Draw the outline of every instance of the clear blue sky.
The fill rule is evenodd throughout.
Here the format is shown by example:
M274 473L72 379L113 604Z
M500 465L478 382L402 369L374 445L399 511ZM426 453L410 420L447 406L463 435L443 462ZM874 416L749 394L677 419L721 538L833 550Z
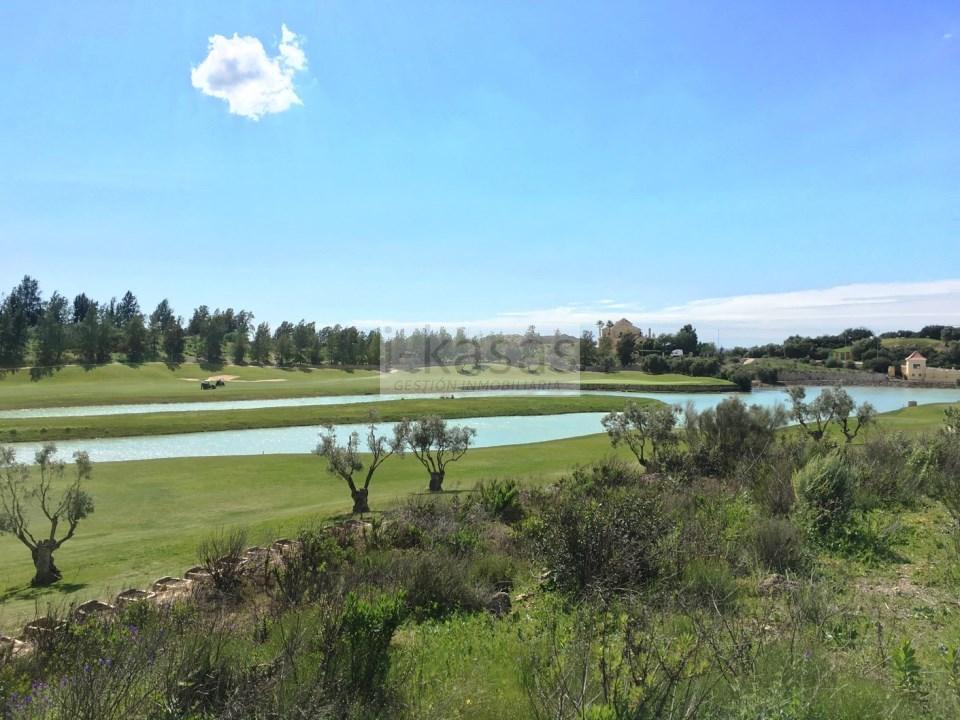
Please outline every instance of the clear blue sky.
M147 307L167 295L183 315L198 303L249 308L265 320L480 319L508 312L563 307L595 308L608 299L636 315L698 299L823 288L851 284L960 279L960 4L953 2L471 2L208 2L42 3L7 0L0 5L0 66L4 67L0 121L0 285L7 289L26 272L70 296L82 290L103 300L132 288ZM229 112L227 103L192 86L191 71L205 61L210 36L255 36L271 58L277 54L283 23L296 35L308 67L290 75L299 104L254 120Z

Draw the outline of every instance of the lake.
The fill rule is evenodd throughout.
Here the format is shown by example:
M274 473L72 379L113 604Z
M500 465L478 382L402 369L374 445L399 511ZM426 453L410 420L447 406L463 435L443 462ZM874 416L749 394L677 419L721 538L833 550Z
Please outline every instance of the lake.
M127 461L179 457L306 453L317 444L318 430L316 426L276 428L58 442L61 456L67 457L76 450L87 451L95 462ZM572 413L563 415L509 416L458 419L450 422L469 425L477 429L476 447L489 447L540 442L595 434L603 431L600 420L605 413ZM898 409L915 400L918 404L960 402L960 390L921 388L854 387L846 389L858 403L869 400L881 413ZM583 394L650 397L681 406L689 402L701 410L715 405L730 395L709 393L637 393L604 391ZM239 408L289 406L315 404L334 404L326 401L345 402L343 397L215 403L217 407L229 405ZM745 402L770 407L787 399L784 390L763 390L747 394L737 393ZM493 391L470 394L491 396L576 395L576 391L551 390L547 391ZM15 444L22 461L28 459L40 443ZM363 395L350 397L346 402L370 402L401 397ZM364 424L339 425L339 432L342 438L354 430L364 431ZM808 399L815 398L822 388L808 388ZM197 403L177 403L181 411ZM215 409L208 403L202 403L202 410ZM390 427L391 423L383 423L384 432ZM142 407L131 405L117 408Z

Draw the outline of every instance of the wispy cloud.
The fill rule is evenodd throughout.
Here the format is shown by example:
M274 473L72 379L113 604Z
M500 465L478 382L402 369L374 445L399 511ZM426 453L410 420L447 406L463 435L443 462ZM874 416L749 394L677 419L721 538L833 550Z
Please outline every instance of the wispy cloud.
M209 38L208 55L200 64L191 70L191 84L206 95L225 100L231 113L258 121L264 114L279 113L302 103L295 91L293 81L296 73L306 69L307 61L299 36L282 24L277 56L268 56L260 40L256 37L233 35L232 39L218 34Z
M503 313L487 318L459 320L439 317L410 320L397 318L365 321L363 325L395 328L432 327L465 327L472 331L521 330L532 324L544 332L559 328L566 331L595 327L596 321L626 317L642 328L652 327L657 331L672 330L687 322L694 324L704 338L712 338L719 332L724 345L778 341L793 333L816 334L835 332L854 326L867 326L878 332L938 323L960 324L960 279L914 283L862 283L819 289L701 299L674 306L653 308L627 302L619 303L605 300L594 303Z

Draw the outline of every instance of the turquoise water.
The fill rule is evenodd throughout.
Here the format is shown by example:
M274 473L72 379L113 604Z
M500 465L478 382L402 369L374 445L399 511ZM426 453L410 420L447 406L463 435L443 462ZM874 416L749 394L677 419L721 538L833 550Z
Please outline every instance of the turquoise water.
M94 461L103 462L183 457L307 453L316 446L318 427L308 426L156 436L58 442L61 456L68 457L76 450L86 450ZM458 424L467 424L478 429L476 447L489 447L540 442L581 436L602 432L601 419L604 413L575 413L565 415L469 418L451 421ZM910 400L920 403L960 402L960 390L893 388L847 388L857 402L869 401L881 412L903 408ZM690 402L699 409L712 407L728 396L720 393L630 393L605 392L593 394L658 398L669 403L683 405ZM769 406L785 402L786 394L781 390L764 390L741 396L749 403ZM576 395L575 391L504 392L484 393L490 395ZM21 459L27 459L37 449L38 443L15 444ZM271 401L249 407L269 407L310 403L320 397L276 405ZM344 425L339 428L342 437L354 430L364 430L364 425ZM384 398L380 396L350 396L354 402L368 402ZM808 397L813 398L820 392L820 388L808 388ZM391 425L383 423L385 430Z

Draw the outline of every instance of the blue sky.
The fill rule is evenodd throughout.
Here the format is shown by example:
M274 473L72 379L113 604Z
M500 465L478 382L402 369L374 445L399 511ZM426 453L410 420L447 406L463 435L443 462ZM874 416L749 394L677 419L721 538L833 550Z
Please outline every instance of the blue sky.
M562 2L33 3L7 0L0 7L0 63L5 70L0 127L0 287L8 288L26 272L70 296L82 290L104 300L132 288L146 307L167 296L184 315L195 305L246 307L271 323L283 318L336 322L485 324L536 321L544 325L626 315L641 325L668 328L681 316L740 341L776 337L787 327L831 328L861 319L882 329L935 321L960 322L960 6L955 2L566 3ZM225 79L204 67L214 35L232 47L233 36L258 40L275 85L257 119L230 112L232 104L203 90ZM281 60L281 47L300 48L303 62Z

